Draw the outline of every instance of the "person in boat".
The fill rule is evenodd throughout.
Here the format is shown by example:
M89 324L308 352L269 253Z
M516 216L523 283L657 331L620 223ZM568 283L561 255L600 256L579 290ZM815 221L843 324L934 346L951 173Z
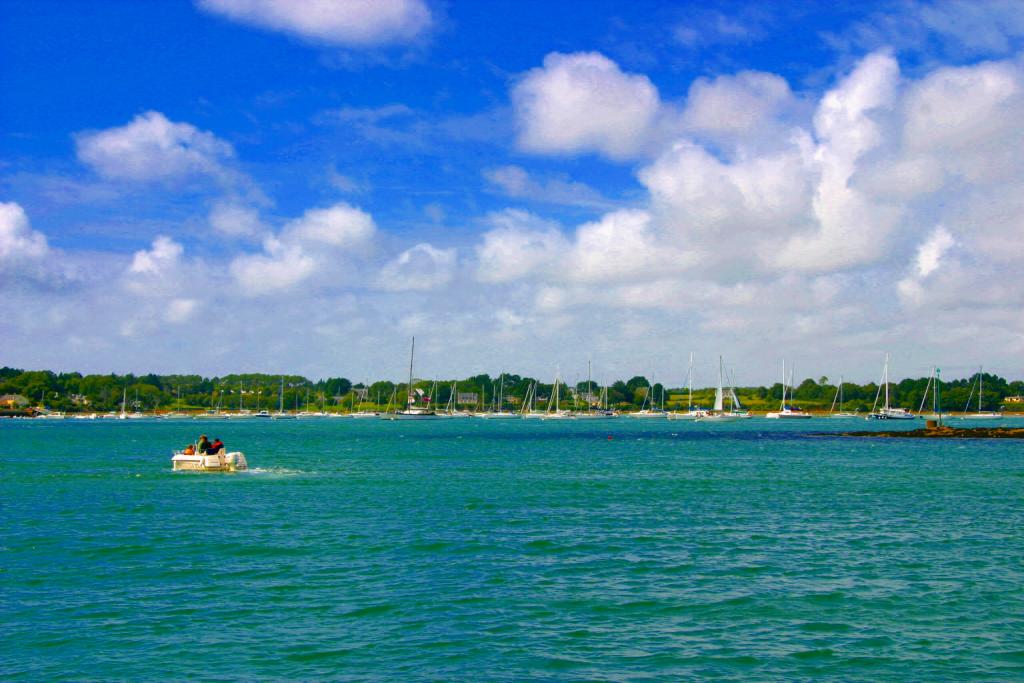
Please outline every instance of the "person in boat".
M195 444L189 444L184 448L183 453L185 455L194 455L196 449Z
M219 438L215 438L214 442L210 445L206 453L211 455L216 454L224 448L224 444Z
M198 443L196 448L197 452L203 454L207 453L211 445L206 435L201 435Z

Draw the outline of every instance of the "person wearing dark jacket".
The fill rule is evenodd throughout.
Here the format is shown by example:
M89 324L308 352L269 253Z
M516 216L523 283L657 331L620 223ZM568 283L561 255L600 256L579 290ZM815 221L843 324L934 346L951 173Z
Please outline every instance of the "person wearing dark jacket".
M210 444L206 454L216 454L224 448L224 444L219 438L215 438L214 443Z

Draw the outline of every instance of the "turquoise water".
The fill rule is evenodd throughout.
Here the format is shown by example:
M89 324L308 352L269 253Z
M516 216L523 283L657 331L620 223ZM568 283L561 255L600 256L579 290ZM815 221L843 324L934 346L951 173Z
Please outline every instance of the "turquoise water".
M590 422L492 422L465 420L419 423L338 420L299 422L0 422L0 677L21 680L81 679L530 680L1024 680L1024 442L869 440L807 437L802 431L874 427L862 421L815 420L797 425L759 420L723 425L618 420ZM171 473L169 451L197 437L200 430L246 452L254 472L235 475Z

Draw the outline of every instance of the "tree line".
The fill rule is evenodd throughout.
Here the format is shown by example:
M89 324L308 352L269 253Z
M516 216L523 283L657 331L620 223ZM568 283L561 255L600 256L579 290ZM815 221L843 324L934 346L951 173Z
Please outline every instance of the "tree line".
M367 385L339 377L313 380L298 375L236 374L209 378L196 375L104 375L23 370L5 367L0 368L0 395L23 396L30 405L68 412L95 412L119 410L124 400L127 410L151 411L244 410L276 410L282 403L285 410L378 410L405 399L407 384L379 381ZM517 409L529 392L536 395L537 406L543 410L554 391L554 384L506 372L497 376L482 374L456 380L415 380L414 385L419 402L447 406L455 392L464 399L459 408L494 407L502 396L505 409ZM689 395L686 388L669 388L636 375L628 380L618 380L605 387L584 381L561 389L561 408L583 407L604 397L609 407L631 411L645 405L675 410L691 404L710 407L714 400L714 388L699 388ZM836 396L838 387L826 377L805 379L792 390L789 403L811 410L829 410ZM972 411L978 407L977 374L940 383L943 410L963 411L970 397ZM1007 397L1024 395L1024 383L985 373L981 409L998 411ZM891 405L917 411L930 381L925 377L889 383ZM743 406L755 410L774 410L782 400L783 386L779 382L769 387L736 387L736 392ZM869 411L881 388L876 384L843 383L844 409ZM932 410L930 394L925 403L926 410Z

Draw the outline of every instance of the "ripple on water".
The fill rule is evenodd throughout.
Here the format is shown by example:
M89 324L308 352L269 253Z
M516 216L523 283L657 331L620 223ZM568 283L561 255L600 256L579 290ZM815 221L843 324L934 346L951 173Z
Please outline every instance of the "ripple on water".
M601 680L1021 680L1024 671L1024 617L1019 604L1024 522L1020 493L1024 453L1007 445L887 444L799 437L800 427L759 424L712 430L687 426L476 424L310 424L223 424L222 438L243 445L254 470L229 476L172 476L165 457L138 457L184 441L177 426L156 423L132 429L131 452L112 466L108 447L128 433L111 424L30 429L0 424L0 516L4 520L0 613L8 674L28 680L70 679ZM9 453L35 453L32 468ZM196 642L217 653L197 660Z

